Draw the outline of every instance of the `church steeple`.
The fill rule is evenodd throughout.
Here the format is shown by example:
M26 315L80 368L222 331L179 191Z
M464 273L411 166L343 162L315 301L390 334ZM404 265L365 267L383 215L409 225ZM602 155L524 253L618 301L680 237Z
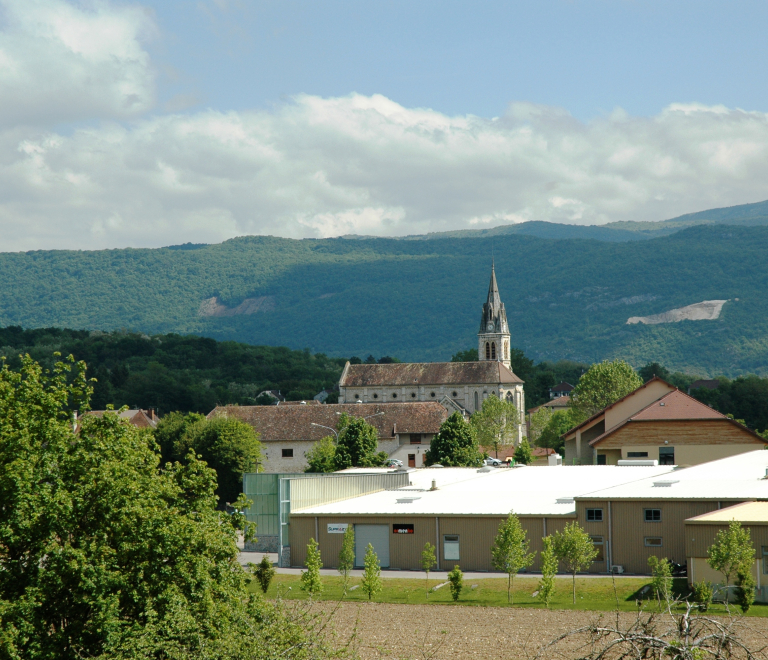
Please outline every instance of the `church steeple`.
M509 350L510 340L510 334L504 305L501 300L495 273L495 264L492 264L492 269L488 292L487 300L483 305L481 322L478 334L478 356L481 361L486 360L500 361L510 368Z

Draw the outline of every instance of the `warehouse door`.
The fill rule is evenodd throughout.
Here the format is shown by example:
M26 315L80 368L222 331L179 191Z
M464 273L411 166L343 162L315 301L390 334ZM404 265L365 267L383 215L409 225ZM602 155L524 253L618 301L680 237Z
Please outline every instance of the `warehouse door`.
M390 564L389 555L389 525L356 524L354 529L355 533L355 565L359 567L364 567L366 550L369 543L372 545L378 557L381 568L388 568Z

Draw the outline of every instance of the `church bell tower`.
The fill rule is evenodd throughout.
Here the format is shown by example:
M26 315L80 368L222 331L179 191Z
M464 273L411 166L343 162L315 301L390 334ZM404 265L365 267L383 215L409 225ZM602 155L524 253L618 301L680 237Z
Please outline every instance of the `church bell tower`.
M483 305L481 324L478 334L478 356L480 361L500 361L511 371L510 354L510 334L504 305L501 301L495 274L495 265L492 265L492 270L487 300Z

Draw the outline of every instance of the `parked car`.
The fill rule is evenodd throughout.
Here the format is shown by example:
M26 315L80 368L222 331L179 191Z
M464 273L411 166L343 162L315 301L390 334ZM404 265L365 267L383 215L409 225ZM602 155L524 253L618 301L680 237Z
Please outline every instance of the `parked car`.
M403 462L401 460L397 459L388 459L386 463L387 468L388 467L401 467L403 466Z
M502 465L502 461L499 461L501 460L494 458L490 457L484 460L484 465L489 466L497 467Z

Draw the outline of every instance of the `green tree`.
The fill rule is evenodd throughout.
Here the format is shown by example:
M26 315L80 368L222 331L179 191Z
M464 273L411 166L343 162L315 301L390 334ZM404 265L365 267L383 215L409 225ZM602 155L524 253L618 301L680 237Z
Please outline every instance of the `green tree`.
M570 410L562 410L554 412L541 432L536 443L538 447L553 449L561 455L563 455L564 440L561 436L576 424L574 416Z
M501 524L491 550L492 556L492 565L499 570L508 574L508 603L512 602L511 592L514 578L520 570L527 568L532 564L536 553L529 553L530 543L518 517L511 512L505 522Z
M314 444L312 448L306 453L307 466L304 472L311 473L327 473L334 472L336 468L335 457L336 459L336 444L333 438L326 436Z
M572 523L566 524L562 532L556 532L552 535L554 552L558 559L564 566L567 572L572 573L572 600L575 605L575 580L577 572L588 569L598 553L589 535L574 520Z
M712 601L714 592L712 584L706 581L692 583L694 600L698 605L698 609L703 612L707 611Z
M571 394L571 408L577 421L582 421L596 413L643 385L642 380L628 363L621 360L605 361L592 365L586 373L582 376Z
M652 588L661 607L662 602L668 607L671 599L672 591L672 572L670 562L665 558L661 559L655 556L648 557L648 562L652 575Z
M355 539L354 526L349 524L343 536L341 548L338 560L338 572L343 576L344 592L346 593L350 573L354 567L355 555Z
M742 527L738 521L731 521L727 530L720 530L716 535L714 544L708 548L708 563L712 569L721 573L724 577L724 586L726 600L731 586L731 578L737 575L740 569L745 566L750 566L754 561L755 550L751 540L750 529Z
M217 473L218 479L217 494L219 498L218 508L224 509L226 505L234 502L242 491L243 473L261 471L262 458L259 434L248 424L237 419L221 416L210 419L199 420L189 426L176 444L176 454L187 453L191 449Z
M84 363L55 362L48 371L26 356L17 371L0 367L0 632L2 656L20 660L102 658L188 658L192 660L276 657L310 658L329 657L306 617L288 618L281 606L246 591L250 578L238 563L238 530L252 534L242 514L226 515L216 509L216 474L192 454L183 462L162 466L153 436L120 420L116 413L83 417L77 434L72 427L72 413L88 411L90 390Z
M751 564L744 564L737 571L736 587L737 585L736 593L737 601L743 613L747 613L754 602L755 596L756 581L752 573L752 568Z
M527 440L524 437L523 439L516 449L513 456L516 463L520 464L529 465L533 462L533 457L531 448Z
M463 573L458 565L455 565L453 569L449 572L447 576L450 583L450 591L454 602L457 602L463 589Z
M266 593L276 572L269 557L265 554L259 564L257 565L250 564L249 566L254 574L261 588L263 593Z
M542 446L539 442L539 439L543 431L548 424L553 414L552 410L542 405L536 412L530 415L529 424L529 440L533 445Z
M558 560L553 547L553 542L552 537L548 536L543 539L543 549L540 555L542 576L538 585L538 597L545 605L548 608L555 590L555 577L557 572Z
M323 592L323 586L320 571L323 565L321 560L319 548L315 539L312 537L307 545L307 554L305 562L306 571L302 571L301 576L301 589L313 597Z
M459 351L451 357L451 362L471 362L478 361L478 348L472 348L463 351Z
M638 375L643 382L647 382L655 376L664 380L669 381L672 375L669 370L661 365L657 362L646 363L646 365L638 370Z
M482 465L482 455L479 450L477 439L473 427L467 423L459 412L454 412L448 419L443 422L438 432L431 441L430 448L425 455L427 465L439 464L448 467L478 467Z
M479 445L485 448L494 450L497 458L499 448L506 445L514 444L516 438L519 418L517 409L511 401L501 400L496 395L491 395L483 401L481 409L471 416L470 422L474 429Z
M383 466L388 458L385 452L376 452L378 445L378 433L376 428L368 423L363 419L350 416L343 412L339 417L338 430L338 436L334 461L337 471L351 467L376 467Z
M367 547L364 562L364 570L361 582L361 588L368 597L369 602L382 589L381 572L379 561L372 544L369 543Z
M183 460L188 452L188 447L185 448L182 439L193 425L206 419L204 415L196 413L183 413L177 411L169 413L160 419L154 431L155 439L159 446L163 463Z
M421 554L420 566L426 575L426 579L425 586L427 599L429 596L429 590L428 586L429 572L435 567L437 562L435 546L428 542L427 541Z

